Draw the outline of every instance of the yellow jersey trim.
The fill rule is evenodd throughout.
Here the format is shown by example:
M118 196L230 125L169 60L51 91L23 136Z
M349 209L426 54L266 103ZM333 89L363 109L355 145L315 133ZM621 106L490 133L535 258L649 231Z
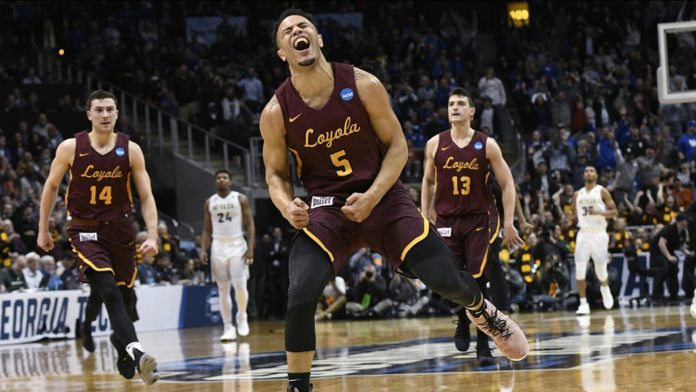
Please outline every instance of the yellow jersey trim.
M489 242L489 244L493 244L498 236L498 235L500 231L500 215L498 214L496 214L497 218L497 222L495 231Z
M303 232L306 234L316 243L325 251L330 258L330 260L333 264L334 260L334 256L330 250L323 244L321 240L312 233L306 228L303 228Z
M401 261L404 261L407 254L411 249L415 245L427 237L429 230L429 222L421 212L421 215L424 221L423 228L424 226L423 232L409 243L404 249L401 254Z
M112 268L106 267L102 268L96 267L97 266L80 252L77 249L73 244L72 248L74 253L76 253L80 259L96 271L100 272L104 272L108 271L115 275L114 271Z
M293 155L296 160L297 164L296 170L298 178L301 178L302 163L302 159L301 161L298 151L288 147L289 150Z

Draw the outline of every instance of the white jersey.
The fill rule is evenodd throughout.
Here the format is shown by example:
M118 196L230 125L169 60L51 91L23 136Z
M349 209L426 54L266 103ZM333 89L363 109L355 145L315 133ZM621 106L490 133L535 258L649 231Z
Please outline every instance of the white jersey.
M211 216L212 226L212 238L221 240L226 239L243 239L242 214L242 210L239 198L239 193L232 191L225 197L220 197L217 193L210 197L208 207Z
M595 185L591 190L587 191L585 187L582 188L578 191L576 201L576 212L578 219L578 227L581 229L587 229L606 230L607 224L606 216L598 215L589 215L590 208L595 211L606 211L606 206L602 199L601 194L603 187L599 185Z

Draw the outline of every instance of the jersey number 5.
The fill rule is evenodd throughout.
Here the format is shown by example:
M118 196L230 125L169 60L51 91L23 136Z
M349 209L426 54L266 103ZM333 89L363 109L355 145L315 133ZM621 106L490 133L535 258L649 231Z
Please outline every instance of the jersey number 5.
M469 176L460 176L462 177L452 176L453 190L453 195L469 195L470 191L471 180ZM461 182L461 187L460 185Z
M333 165L338 168L341 168L341 170L337 170L336 172L338 176L346 176L352 173L352 168L349 162L345 157L346 153L345 150L342 150L330 155Z
M103 201L105 205L111 205L112 199L111 186L104 186L98 196L98 200ZM93 205L97 205L97 186L90 186L90 192L91 196L90 199L89 204Z

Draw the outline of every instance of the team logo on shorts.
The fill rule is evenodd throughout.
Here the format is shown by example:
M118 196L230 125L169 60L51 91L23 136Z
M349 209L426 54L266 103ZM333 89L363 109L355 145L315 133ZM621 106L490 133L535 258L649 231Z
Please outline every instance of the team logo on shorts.
M329 206L333 205L334 196L328 197L323 197L313 196L312 199L311 203L311 207L312 209L325 206Z
M116 148L115 152L117 156L124 156L125 154L125 150L121 147L117 147L119 148Z
M97 241L98 239L97 233L96 232L92 232L90 233L79 233L79 239L81 242L90 241Z
M443 237L451 237L452 231L453 230L449 227L445 228L438 228L437 230L439 234Z
M353 99L354 93L352 89L350 88L345 88L341 90L340 93L341 98L345 101L350 101Z
M475 141L474 148L477 150L481 150L483 148L483 144L479 141L477 141L476 143Z

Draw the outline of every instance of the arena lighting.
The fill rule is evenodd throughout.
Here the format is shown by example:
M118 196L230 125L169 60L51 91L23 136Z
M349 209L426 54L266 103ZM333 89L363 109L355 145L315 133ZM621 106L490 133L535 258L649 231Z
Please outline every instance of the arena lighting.
M512 3L508 3L507 8L508 21L508 25L518 28L529 26L530 14L529 9L528 2L516 2Z
M58 55L62 57L63 56L65 55L65 50L62 48L61 47L58 51Z

